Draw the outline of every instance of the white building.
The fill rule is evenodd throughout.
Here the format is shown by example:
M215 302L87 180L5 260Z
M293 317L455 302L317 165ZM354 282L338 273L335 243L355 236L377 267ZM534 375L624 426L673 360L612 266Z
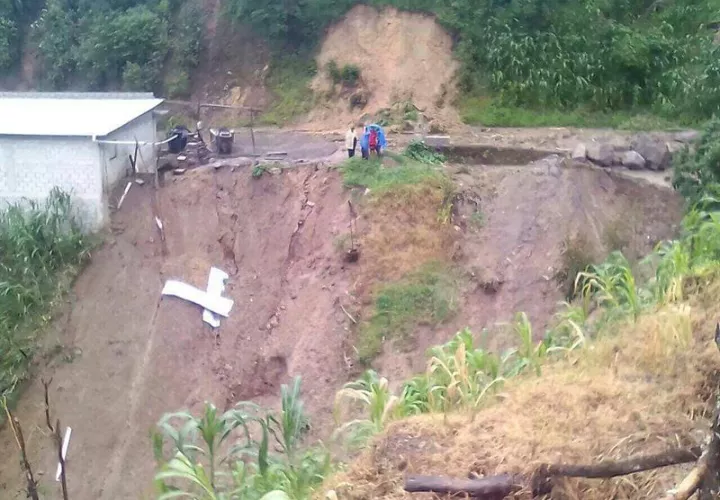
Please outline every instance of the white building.
M156 165L156 119L153 110L163 102L151 94L139 93L68 93L0 92L0 211L6 203L14 203L24 199L43 200L55 186L73 195L87 228L98 229L108 220L108 194L118 181L132 172L130 156L134 156L138 142L137 166L138 172L154 172Z

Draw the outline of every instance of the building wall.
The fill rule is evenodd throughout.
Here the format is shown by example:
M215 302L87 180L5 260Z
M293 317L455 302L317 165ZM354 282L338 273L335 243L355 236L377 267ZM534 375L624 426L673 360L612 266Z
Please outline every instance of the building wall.
M121 179L131 174L132 169L129 157L135 154L135 144L127 145L105 144L101 142L100 147L103 164L103 172L105 191L109 192L117 183ZM153 112L148 112L132 121L105 137L100 138L100 141L121 141L156 142L156 121ZM156 165L156 147L151 145L139 146L137 158L138 171L145 173L154 172Z
M40 201L44 200L55 186L72 194L83 221L88 229L97 229L105 222L107 215L107 206L103 193L103 184L100 153L98 146L89 138L56 137L0 136L0 207L5 204L19 202L24 198Z

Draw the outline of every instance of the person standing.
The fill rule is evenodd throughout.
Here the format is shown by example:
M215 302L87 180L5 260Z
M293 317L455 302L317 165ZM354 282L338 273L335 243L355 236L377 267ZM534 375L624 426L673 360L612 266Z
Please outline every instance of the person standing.
M346 131L345 142L346 148L348 152L348 157L352 159L355 155L355 151L357 146L357 141L358 141L354 125L351 125L347 132Z
M367 124L364 128L362 137L360 142L362 157L364 160L368 160L370 155L369 142L369 132Z

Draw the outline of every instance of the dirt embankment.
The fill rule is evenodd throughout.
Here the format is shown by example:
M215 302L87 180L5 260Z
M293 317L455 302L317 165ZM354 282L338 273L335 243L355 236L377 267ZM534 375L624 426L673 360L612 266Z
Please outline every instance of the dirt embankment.
M374 206L364 194L344 189L338 173L326 167L305 166L254 179L249 168L201 168L165 178L165 185L154 196L151 184L135 185L112 223L112 233L76 284L74 299L49 342L72 354L55 358L26 391L16 413L26 426L29 451L38 470L52 471L56 465L49 438L40 430L44 419L40 376L53 377L53 413L73 428L69 467L83 475L70 478L71 498L135 498L151 489L153 463L148 431L163 413L185 407L196 412L207 399L223 409L248 398L262 405L277 406L280 385L298 374L303 377L304 397L318 437L329 434L334 393L345 382L356 375L353 323L341 306L353 314L366 311L359 302L371 303L374 284L397 278L430 260L445 259L460 271L458 314L439 328L421 326L414 331L412 349L396 349L389 343L375 365L395 382L424 368L426 347L443 342L458 329L469 325L476 333L521 311L527 311L539 334L563 293L549 275L560 260L560 242L576 228L590 228L588 237L602 255L604 229L622 218L634 221L625 240L640 253L648 250L654 240L669 236L679 213L677 198L670 191L612 178L605 172L540 163L529 167L465 166L450 168L460 194L451 226L440 224L435 205L444 199L440 191L417 189L417 204L407 204L407 193ZM218 266L232 275L225 294L236 302L232 312L215 332L202 323L200 308L175 298L160 299L162 284L171 277L205 289L210 266ZM354 197L362 253L358 265L345 265L339 249L351 221L347 201ZM18 491L22 480L17 460L10 457L0 463L0 496ZM167 240L161 242L153 221L155 212L163 221ZM0 435L2 449L13 450L12 436L5 430ZM508 338L491 338L491 347L506 347ZM501 284L489 294L486 283L495 276ZM484 217L482 225L471 223L478 206Z
M345 356L349 321L337 305L348 285L348 274L333 247L334 234L347 224L346 197L336 173L306 168L253 180L248 169L235 172L227 170L200 169L188 172L184 177L171 177L158 194L157 205L167 236L163 246L154 227L150 185L134 186L113 223L114 233L76 284L76 296L63 329L54 341L75 348L72 362L57 361L41 375L53 378L53 413L73 428L70 461L70 494L72 498L136 498L151 488L153 464L148 432L163 413L186 407L196 412L207 399L222 409L248 398L265 405L277 405L280 385L295 375L303 375L306 403L319 427L330 419L330 404L337 389L347 378ZM179 299L159 297L165 279L175 278L205 289L210 266L217 266L232 274L225 294L236 301L230 317L215 332L201 322L201 309ZM40 428L43 421L42 387L38 376L21 401L16 413L25 426L30 455L38 471L54 471L55 458ZM0 466L1 497L14 493L21 483L16 461L11 453ZM0 436L4 451L15 448L9 431Z
M411 349L396 349L387 344L376 366L394 382L400 382L410 374L426 370L426 349L447 341L453 333L467 326L478 336L487 328L491 334L482 336L486 347L501 350L517 343L517 339L502 324L511 321L515 312L526 312L533 325L535 338L542 337L566 291L556 277L569 263L563 252L565 240L580 240L582 257L599 263L613 250L620 249L631 259L642 257L653 250L658 241L671 238L677 231L682 211L682 199L672 190L650 182L622 177L599 168L566 164L556 158L521 166L501 166L457 165L449 168L458 193L451 231L440 233L429 224L417 225L422 209L408 219L397 213L375 223L375 227L382 223L386 234L411 235L427 230L446 239L446 245L429 245L422 242L409 240L398 255L404 257L403 262L412 261L413 247L417 252L416 267L425 262L428 250L434 250L433 259L443 258L459 271L457 313L446 323L437 327L421 326L415 331Z
M453 43L449 34L429 15L400 11L390 8L380 10L360 4L329 29L316 58L319 70L312 87L318 92L318 106L311 114L309 120L316 129L341 129L365 115L372 115L397 103L410 102L422 112L441 120L458 121L450 105L454 92L454 76L458 66L452 54ZM341 68L349 63L361 69L360 85L366 102L363 106L351 107L348 92L343 93L328 77L327 66L332 60Z

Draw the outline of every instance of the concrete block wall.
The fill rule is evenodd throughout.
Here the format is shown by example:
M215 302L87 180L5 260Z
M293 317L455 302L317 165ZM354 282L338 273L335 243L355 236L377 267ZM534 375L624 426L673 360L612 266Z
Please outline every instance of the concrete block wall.
M134 145L101 144L100 148L104 163L105 189L109 192L118 181L132 172L129 156L134 155L135 149ZM101 140L118 141L156 142L156 122L153 112L148 112L132 121L105 137L99 138ZM155 172L156 164L156 147L149 145L139 146L138 157L138 171L145 173Z
M89 138L53 137L2 136L0 140L0 210L4 204L18 202L25 198L43 202L54 186L72 194L86 227L91 230L100 228L106 220L108 211L103 194L103 181L100 166L100 152L98 146Z

